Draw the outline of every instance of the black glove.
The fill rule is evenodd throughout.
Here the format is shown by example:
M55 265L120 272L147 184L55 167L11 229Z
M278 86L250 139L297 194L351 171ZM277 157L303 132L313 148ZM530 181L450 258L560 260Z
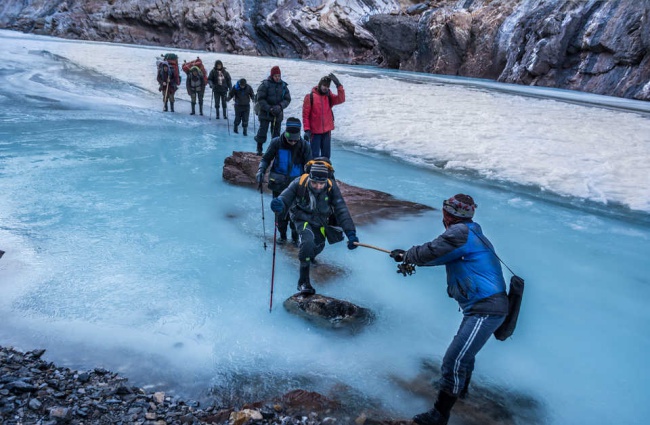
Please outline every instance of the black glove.
M347 238L348 236L348 241L347 245L350 250L358 248L356 244L355 246L355 242L358 243L359 241L355 231L349 231L351 232L346 232Z
M282 111L282 110L281 106L277 105L274 105L270 110L271 114L275 116L279 116Z
M266 170L259 169L256 175L256 180L258 184L258 189L262 190L263 186L264 178L264 171Z
M396 249L391 251L390 256L391 257L397 262L403 262L405 257L406 251L405 251L401 249Z
M311 131L309 130L305 130L304 135L305 141L306 139L309 143L311 140Z
M281 214L284 210L284 205L283 201L278 198L274 198L271 202L271 210L276 213Z
M335 85L338 88L341 84L338 78L332 73L331 72L328 76L330 79Z

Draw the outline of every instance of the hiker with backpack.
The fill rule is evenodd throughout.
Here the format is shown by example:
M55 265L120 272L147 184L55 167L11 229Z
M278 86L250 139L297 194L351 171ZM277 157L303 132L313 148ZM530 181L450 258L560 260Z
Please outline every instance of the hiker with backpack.
M447 425L452 408L459 397L463 398L466 394L474 367L475 357L491 336L504 321L509 310L509 305L500 260L496 255L490 241L483 235L481 227L472 220L477 206L471 196L459 193L443 202L443 221L445 232L432 241L418 246L413 246L407 251L399 249L393 250L390 255L397 262L422 266L446 265L447 275L447 293L456 300L463 311L463 318L458 331L448 348L442 362L438 396L434 408L413 418L414 423L421 425Z
M255 95L251 86L247 84L246 79L242 78L233 86L228 95L227 102L234 98L235 99L234 108L235 112L234 127L234 132L238 134L238 125L242 122L243 131L243 135L247 137L247 131L250 113L250 101L255 99Z
M216 114L216 119L220 119L219 108L219 102L220 100L224 119L227 119L227 96L232 87L230 74L228 73L223 65L222 61L217 60L208 77L208 83L213 91Z
M357 236L354 223L338 186L333 178L333 169L327 158L318 158L309 162L306 167L306 173L299 178L294 180L278 197L273 199L271 203L271 210L278 214L282 214L289 210L290 217L299 233L299 250L300 272L298 283L298 291L305 296L314 295L315 291L310 282L310 267L314 262L317 255L324 249L326 240L331 244L342 241L344 231L348 239L348 249L355 249L359 240ZM336 218L337 227L329 225L331 218Z
M258 116L260 125L255 140L257 143L257 154L261 156L262 154L263 145L266 141L268 132L270 126L272 137L279 137L283 118L283 110L287 108L291 101L291 98L287 83L281 79L281 72L279 66L273 66L268 78L262 81L257 91L257 96L255 112Z
M195 108L197 101L198 96L199 114L203 116L203 101L206 83L205 82L204 76L201 70L198 66L191 67L186 79L186 88L191 100L191 111L190 115L195 115Z
M301 137L301 123L299 119L290 116L286 123L286 131L278 137L272 139L260 162L256 177L259 189L262 190L265 172L271 163L271 168L269 175L268 188L273 192L273 198L277 198L289 185L292 181L304 173L304 167L312 157L309 143ZM287 229L289 224L288 211L278 215L277 223L280 234L278 244L283 245L287 240ZM298 233L293 222L291 222L291 236L293 244L298 245Z
M173 68L165 61L161 61L158 66L157 79L159 86L159 90L163 95L163 100L164 106L163 111L168 111L168 100L171 108L171 112L174 112L174 104L175 100L174 95L178 87L177 78L174 74Z
M305 137L311 144L312 152L315 157L323 156L329 158L331 155L331 132L334 128L334 117L332 109L335 105L342 104L345 100L345 92L344 88L336 76L332 72L328 75L321 78L317 86L313 87L310 93L305 96L303 103L303 120L305 131ZM335 83L337 93L335 94L330 91L331 82Z

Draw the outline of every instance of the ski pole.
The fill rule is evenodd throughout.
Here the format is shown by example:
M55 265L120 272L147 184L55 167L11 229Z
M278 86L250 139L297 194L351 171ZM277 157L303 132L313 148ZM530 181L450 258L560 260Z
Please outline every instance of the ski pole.
M278 216L279 215L275 214L274 238L273 252L272 265L271 290L270 297L270 305L269 312L272 312L273 295L274 283L274 273L275 269L276 251L276 240L278 224Z
M265 221L264 207L263 196L263 188L261 184L259 188L260 190L261 203L262 211L263 233L263 246L266 251L267 248L266 240Z
M389 250L381 248L371 245L358 242L354 242L354 245L373 249L390 254L392 252Z

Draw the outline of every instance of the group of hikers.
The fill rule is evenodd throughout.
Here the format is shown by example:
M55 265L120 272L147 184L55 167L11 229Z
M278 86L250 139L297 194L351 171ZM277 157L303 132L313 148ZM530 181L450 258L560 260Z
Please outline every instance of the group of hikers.
M334 128L333 107L345 102L345 89L334 73L322 77L303 99L302 118L289 117L281 134L283 112L291 102L291 96L286 82L282 81L280 68L274 65L255 93L243 78L232 88L229 74L218 60L207 80L227 117L226 102L234 97L236 114L235 129L241 121L246 136L251 101L255 102L260 125L255 137L257 154L262 156L256 176L259 191L263 191L267 171L269 170L267 186L273 196L270 208L275 213L280 245L287 243L290 229L292 243L298 246L299 267L298 290L301 296L309 297L315 294L310 278L310 269L327 243L341 242L347 236L347 247L352 250L360 245L354 222L335 179L331 159L331 133ZM473 219L477 206L472 197L465 194L457 194L442 202L442 221L445 231L433 240L406 250L394 249L389 255L402 266L445 266L447 274L447 294L456 300L463 312L462 322L443 358L438 396L432 409L414 417L413 422L420 425L447 425L452 408L458 399L467 395L476 355L503 323L509 312L509 302L500 260L481 228ZM195 90L199 103L199 113L202 114L203 93ZM263 148L270 128L272 138L265 152ZM192 67L189 79L202 75ZM333 82L336 88L336 94L329 90ZM214 102L219 117L219 103ZM187 82L188 92L194 84ZM192 114L195 101L192 96Z

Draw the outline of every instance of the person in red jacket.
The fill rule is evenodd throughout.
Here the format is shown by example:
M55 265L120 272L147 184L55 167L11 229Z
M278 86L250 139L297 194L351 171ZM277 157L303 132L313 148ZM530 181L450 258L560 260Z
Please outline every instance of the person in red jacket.
M303 104L303 122L305 137L310 143L313 157L325 157L330 158L331 154L331 131L335 128L334 123L333 106L343 103L345 100L345 90L336 76L332 72L329 75L321 78L317 86L313 87L310 93L305 96ZM330 91L331 81L335 84L337 93L335 94Z

